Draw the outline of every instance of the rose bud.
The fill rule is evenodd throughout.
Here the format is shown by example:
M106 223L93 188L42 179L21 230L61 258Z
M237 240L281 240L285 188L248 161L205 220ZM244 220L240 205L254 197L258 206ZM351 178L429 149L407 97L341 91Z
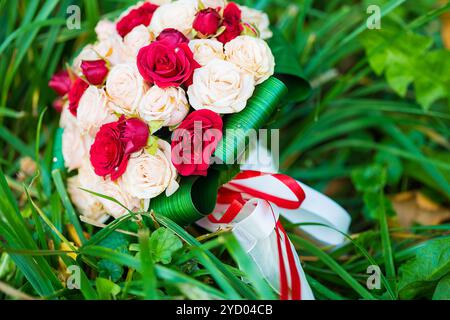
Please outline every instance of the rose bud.
M222 119L217 113L206 109L202 109L191 113L179 126L174 132L172 136L172 162L179 173L183 176L199 175L203 176L207 176L207 171L211 163L210 159L222 137L223 124Z
M55 100L54 101L52 105L55 111L58 111L56 112L61 113L63 109L64 104L64 100L61 98L59 98Z
M217 31L220 25L221 20L221 16L219 14L216 10L211 8L207 8L198 12L195 19L193 24L193 28L203 36L207 36L214 35Z
M181 43L175 47L168 41L164 40L162 41L156 41L141 49L137 57L137 67L142 77L148 82L156 85L161 88L176 87L183 85L189 86L192 83L193 71L201 66L195 60L191 51L187 43Z
M68 72L64 70L54 74L48 84L50 88L56 92L59 96L63 96L67 94L69 92L71 85L71 81Z
M158 7L159 6L146 2L141 6L137 8L132 10L126 15L120 19L116 26L116 29L120 36L125 37L129 33L136 27L140 25L149 26L153 16L153 14Z
M234 3L229 3L226 7L224 11L223 18L223 22L222 26L226 29L219 35L217 39L221 42L225 44L240 35L244 29L242 25L241 20L242 13L238 6Z
M113 181L118 179L126 170L129 158L129 155L125 154L125 146L122 137L122 130L123 124L120 120L115 122L109 123L102 126L96 135L94 142L91 147L90 152L90 161L94 169L94 171L98 176L105 177L109 175Z
M129 154L137 152L144 148L147 144L149 136L149 129L147 124L141 120L136 118L132 118L124 121L124 127L122 135L122 140L125 145L125 153Z
M166 28L168 29L164 29L156 39L158 41L164 41L164 42L173 46L177 46L178 44L185 43L189 43L189 40L184 34L177 30L172 28Z
M89 86L90 85L83 80L84 79L78 78L77 78L72 85L70 90L68 94L69 105L69 109L71 113L75 116L77 115L77 111L80 99Z
M101 60L89 61L82 61L81 66L81 67L83 74L91 85L95 85L95 86L103 84L107 75L109 71L108 66L107 68L106 63L104 60L100 59Z

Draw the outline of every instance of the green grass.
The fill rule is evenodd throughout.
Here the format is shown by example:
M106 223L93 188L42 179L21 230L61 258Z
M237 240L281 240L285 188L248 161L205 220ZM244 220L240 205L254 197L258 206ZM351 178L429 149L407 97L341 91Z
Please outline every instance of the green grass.
M339 248L322 248L293 232L294 225L286 228L303 261L305 272L317 299L399 299L432 298L439 282L447 276L450 225L400 227L388 196L409 191L420 191L444 209L450 205L450 98L437 99L425 110L415 98L431 92L433 86L422 89L409 85L405 95L399 96L392 87L401 84L401 77L393 81L386 72L374 73L372 64L374 57L400 45L405 51L415 47L406 40L408 34L422 35L432 42L430 50L444 49L440 33L440 15L450 7L430 0L411 1L393 0L366 1L340 0L321 1L305 0L248 0L239 2L268 11L277 35L289 43L289 56L297 61L312 86L311 96L302 103L284 103L268 124L269 128L281 128L281 171L324 192L337 185L331 196L352 214L352 224L347 243ZM67 1L46 0L14 1L0 0L0 168L0 282L36 298L61 299L277 299L271 287L255 273L255 266L229 232L216 234L202 241L202 230L194 226L184 229L165 217L146 214L142 221L136 221L134 213L118 219L101 230L80 221L65 189L66 173L52 168L54 133L58 126L58 115L51 107L54 95L47 86L50 76L69 62L82 47L95 37L93 27L101 17L115 17L134 0L104 0ZM382 25L393 24L398 28L398 35L386 43L378 43L375 51L368 55L363 40L370 36L366 28L366 9L369 4L381 5ZM158 227L167 228L182 241L181 248L169 254L170 262L161 260L152 249L151 236ZM66 7L74 2L82 7L82 30L67 30L66 25ZM69 290L64 287L65 268L70 265L79 266L81 271L81 290ZM366 288L367 267L373 264L380 266L382 272L381 289L370 290ZM434 83L446 83L450 89L450 68L448 62L443 61L430 71ZM28 156L37 163L37 173L33 176L19 177L20 160ZM424 259L415 256L431 250L430 265L421 265ZM0 292L0 299L13 299L17 297ZM398 72L400 76L411 71L404 68ZM67 250L76 254L76 261L69 256ZM122 235L122 229L134 234ZM372 176L367 180L357 177Z

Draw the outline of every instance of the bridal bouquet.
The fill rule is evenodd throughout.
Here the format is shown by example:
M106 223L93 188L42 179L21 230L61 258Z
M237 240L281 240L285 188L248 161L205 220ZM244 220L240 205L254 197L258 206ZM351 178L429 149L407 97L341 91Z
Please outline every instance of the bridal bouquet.
M210 158L222 136L223 122L221 116L242 111L253 94L256 86L267 80L274 72L275 60L264 38L270 36L267 16L258 11L223 1L181 0L164 4L160 1L142 2L126 11L114 22L101 20L96 27L98 41L84 48L68 70L55 75L49 83L63 98L56 103L61 105L62 150L66 167L69 171L78 170L78 174L68 180L68 187L72 200L82 214L97 220L104 220L111 216L117 218L125 214L126 210L120 206L82 191L79 187L113 197L133 211L147 210L151 199L163 194L170 196L178 190L180 176L206 176L210 163ZM202 127L195 132L194 123ZM173 133L171 138L166 139L168 131Z
M275 71L275 58L266 40L272 36L267 14L224 0L185 0L171 1L152 0L139 3L126 11L115 21L101 20L96 27L97 41L84 47L67 69L54 75L49 84L60 96L53 105L61 112L60 127L61 155L55 153L55 162L63 161L70 174L66 184L69 194L80 214L91 220L103 223L111 217L118 218L132 212L154 211L184 225L196 222L212 232L224 226L232 227L237 238L260 268L262 273L284 299L313 298L306 281L297 256L278 219L280 213L296 213L309 194L327 208L340 213L336 220L322 216L324 212L315 201L303 208L315 222L324 222L345 230L349 222L345 212L333 202L289 177L272 172L245 169L233 166L240 155L237 150L245 145L245 130L258 130L264 125L287 91L285 85L273 76ZM321 231L305 228L320 238ZM321 241L338 241L323 235ZM240 129L239 133L228 133L232 129Z

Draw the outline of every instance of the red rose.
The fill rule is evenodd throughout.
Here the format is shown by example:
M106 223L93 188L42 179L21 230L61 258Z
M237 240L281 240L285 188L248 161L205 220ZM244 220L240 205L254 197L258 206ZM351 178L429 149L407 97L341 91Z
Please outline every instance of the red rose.
M56 112L61 113L63 109L64 104L64 100L61 98L57 98L59 99L54 100L52 105L55 111L58 111Z
M116 28L117 32L123 37L124 37L129 33L136 27L142 24L143 25L148 26L150 23L154 13L158 6L147 2L138 8L132 10L117 23Z
M216 33L220 25L221 20L221 16L219 14L216 10L211 8L207 8L198 12L195 19L193 24L193 28L202 35L206 36L213 35Z
M89 61L82 61L81 66L81 67L83 74L89 82L90 84L95 85L102 85L109 71L104 60L100 59L101 60Z
M121 128L122 126L121 120L116 122L109 123L102 126L96 135L95 140L90 150L90 160L96 174L103 177L110 175L112 180L116 180L125 172L129 159L129 155L125 154L125 144L121 138L122 132Z
M137 66L140 73L145 80L161 88L174 87L178 87L184 84L188 86L192 83L192 77L194 70L200 66L194 59L192 52L186 43L181 43L174 47L170 41L162 40L164 41L155 41L148 46L144 47L139 51L137 59Z
M82 96L86 90L89 86L90 85L80 78L77 78L73 84L72 85L70 90L68 94L69 105L69 109L71 113L75 116L77 115L77 111L79 102Z
M148 126L142 120L134 118L125 120L123 115L118 121L103 125L100 129L90 150L90 160L96 174L103 177L110 175L112 180L116 180L125 172L129 158L132 153L137 152L144 148L147 144L149 133Z
M224 32L218 36L218 40L224 44L232 40L241 34L243 30L243 27L241 21L241 11L238 6L234 3L229 3L226 7L224 11L223 18L223 24L221 25L225 27Z
M124 121L124 126L123 130L122 139L125 144L125 153L130 154L138 151L145 147L147 144L149 136L149 129L147 124L141 120L136 118L132 118Z
M177 30L172 28L166 28L168 29L164 29L156 39L158 41L163 41L170 45L175 46L179 45L181 43L187 43L190 41L189 40L184 34Z
M222 131L223 125L222 118L216 113L205 109L192 112L180 125L174 132L172 138L172 162L179 173L183 176L199 175L206 176L210 163L211 156L214 152L218 143L222 137Z
M71 81L68 72L63 70L64 71L60 71L53 75L51 79L48 84L50 88L56 92L59 96L63 96L67 94L69 92L71 85Z

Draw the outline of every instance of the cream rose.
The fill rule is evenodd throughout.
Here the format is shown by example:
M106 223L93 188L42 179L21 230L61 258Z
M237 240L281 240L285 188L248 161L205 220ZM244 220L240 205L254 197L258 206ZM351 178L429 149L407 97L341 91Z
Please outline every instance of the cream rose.
M273 35L269 27L270 26L270 22L267 14L261 11L244 6L238 6L241 10L242 16L242 21L250 24L256 27L258 30L262 39L270 39Z
M249 36L239 36L232 40L225 45L225 53L227 61L233 63L246 72L254 76L256 84L260 84L269 78L274 73L275 61L274 57L267 43L263 40Z
M106 213L104 208L98 197L84 190L87 190L97 192L97 187L100 182L101 184L101 178L95 175L87 158L80 168L78 175L75 176L68 179L68 185L67 189L71 199L74 204L82 215L101 223L105 222L109 217Z
M222 43L214 39L197 39L189 41L189 46L194 55L194 59L202 66L206 65L211 61L215 59L219 59L224 60L225 58L224 51L224 47Z
M108 38L101 40L94 44L93 48L101 57L109 62L113 66L120 64L129 63L132 61L132 57L129 53L120 35L116 32L114 33Z
M189 106L185 92L182 88L176 88L172 87L164 89L160 88L157 86L152 86L143 97L138 108L138 113L141 118L148 122L155 121L163 121L162 126L174 126L180 123L187 115L189 111Z
M63 129L68 127L71 126L77 126L78 124L77 118L70 112L69 108L69 104L67 101L63 106L60 118L59 125Z
M140 101L145 89L145 85L144 80L135 66L128 64L120 64L113 67L109 73L106 82L106 91L111 101L109 105L112 111L120 114L131 115L135 114Z
M156 5L161 5L166 4L172 2L172 0L149 0L146 2L149 2Z
M110 113L107 107L108 98L107 97L105 91L94 86L89 86L81 98L78 105L77 114L78 124L83 134L86 133L94 137L97 132L102 125L116 120L116 117Z
M141 153L137 153L132 155L128 164L127 170L121 178L126 192L135 197L142 199L150 199L156 197L165 191L167 196L171 195L177 190L179 186L176 180L177 176L176 170L171 161L171 146L163 140L158 140L158 149L155 155L151 155L145 151Z
M227 61L219 60L213 60L204 67L195 70L193 78L193 83L188 89L189 100L194 109L198 110L203 109L208 109L220 114L227 114L239 112L245 108L247 101L252 95L255 88L255 84L253 76L241 72L237 66Z
M114 22L107 20L100 20L97 24L95 28L95 30L97 37L99 41L105 41L113 37L117 34L116 28L116 24Z
M173 28L178 30L183 33L187 36L191 33L194 20L197 12L198 4L198 0L180 0L178 1L169 3L161 5L154 13L152 20L150 24L150 30L154 32L155 35L159 35L161 31L167 28Z
M125 207L125 208L113 201L106 199L102 197L98 197L104 208L107 213L117 219L129 213L128 210L134 212L138 212L146 209L141 200L133 196L124 190L122 183L119 181L116 182L109 179L107 179L98 184L97 190L99 194L109 197L113 198Z
M199 0L199 2L201 2L205 8L213 8L215 9L219 7L223 9L226 6L227 2L228 1L222 0Z
M149 45L154 39L153 35L145 25L140 25L136 27L124 37L124 44L125 50L133 61L135 61L140 49L145 46Z
M82 134L80 128L76 125L71 125L64 128L62 139L62 152L64 159L65 165L68 169L70 171L80 168L83 164L83 161L88 157L90 148L93 142L93 138L86 134Z

